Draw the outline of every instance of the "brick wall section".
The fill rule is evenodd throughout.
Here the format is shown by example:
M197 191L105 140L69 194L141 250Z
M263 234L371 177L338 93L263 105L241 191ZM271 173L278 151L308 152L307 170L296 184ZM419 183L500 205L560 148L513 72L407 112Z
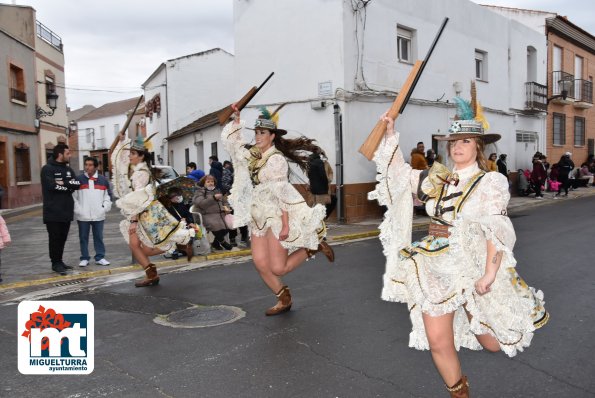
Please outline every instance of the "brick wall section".
M551 164L557 163L562 155L567 151L572 153L572 159L577 167L580 167L581 163L585 161L588 155L588 139L595 139L595 107L584 109L577 108L573 104L565 105L550 103L548 107L547 123L546 144L548 159ZM553 65L553 49L555 45L563 49L562 64L562 71L575 75L575 56L579 56L583 58L583 76L575 76L575 79L593 80L595 77L595 54L562 37L558 36L555 31L551 31L548 35L548 87L550 87L548 97L552 95L551 88L553 85L552 79ZM553 146L553 113L560 113L566 115L566 144L562 146L557 145ZM585 117L585 146L574 146L574 116Z

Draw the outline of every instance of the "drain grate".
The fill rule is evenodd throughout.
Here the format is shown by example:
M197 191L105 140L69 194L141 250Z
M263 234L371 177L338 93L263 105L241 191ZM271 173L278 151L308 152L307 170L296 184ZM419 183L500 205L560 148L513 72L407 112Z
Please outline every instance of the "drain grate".
M199 328L216 326L234 322L246 316L244 311L238 307L219 305L221 306L195 306L182 310L173 312L167 315L161 315L154 318L154 322L161 325L177 328Z
M75 280L67 281L60 283L56 283L52 286L59 287L74 285L79 284L87 281L87 279L79 279Z

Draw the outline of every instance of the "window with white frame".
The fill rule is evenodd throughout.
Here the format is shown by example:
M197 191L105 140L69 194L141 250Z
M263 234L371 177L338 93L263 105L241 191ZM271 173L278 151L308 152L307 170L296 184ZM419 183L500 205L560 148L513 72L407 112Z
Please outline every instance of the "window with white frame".
M114 133L115 135L119 134L120 130L119 124L114 124Z
M488 78L487 73L487 52L480 50L475 49L475 75L476 79L480 80L487 81Z
M565 136L565 114L555 113L553 115L553 145L566 145Z
M584 146L585 144L585 118L581 117L575 117L574 122L574 146Z
M399 25L397 25L397 42L398 60L402 62L413 63L413 55L414 45L413 47L414 32L413 30Z

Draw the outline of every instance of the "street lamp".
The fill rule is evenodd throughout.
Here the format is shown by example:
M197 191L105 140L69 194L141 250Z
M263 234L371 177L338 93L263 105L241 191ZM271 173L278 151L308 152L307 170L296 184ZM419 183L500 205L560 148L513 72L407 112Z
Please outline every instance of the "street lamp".
M43 117L49 116L53 115L55 110L57 107L57 101L59 97L57 93L55 91L51 91L46 95L46 99L49 107L50 107L50 112L46 111L40 107L36 105L36 118L39 119Z
M557 81L560 90L560 94L554 95L546 100L548 105L551 100L561 98L564 100L566 100L573 81L564 79L562 79Z

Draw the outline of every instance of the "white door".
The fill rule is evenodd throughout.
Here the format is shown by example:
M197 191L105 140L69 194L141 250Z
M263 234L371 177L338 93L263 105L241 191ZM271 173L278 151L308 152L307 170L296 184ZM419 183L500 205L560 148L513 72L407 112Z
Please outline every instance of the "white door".
M538 135L536 132L520 131L516 131L515 163L514 165L510 165L510 156L508 159L508 166L509 170L527 169L532 170L532 158L538 149Z

